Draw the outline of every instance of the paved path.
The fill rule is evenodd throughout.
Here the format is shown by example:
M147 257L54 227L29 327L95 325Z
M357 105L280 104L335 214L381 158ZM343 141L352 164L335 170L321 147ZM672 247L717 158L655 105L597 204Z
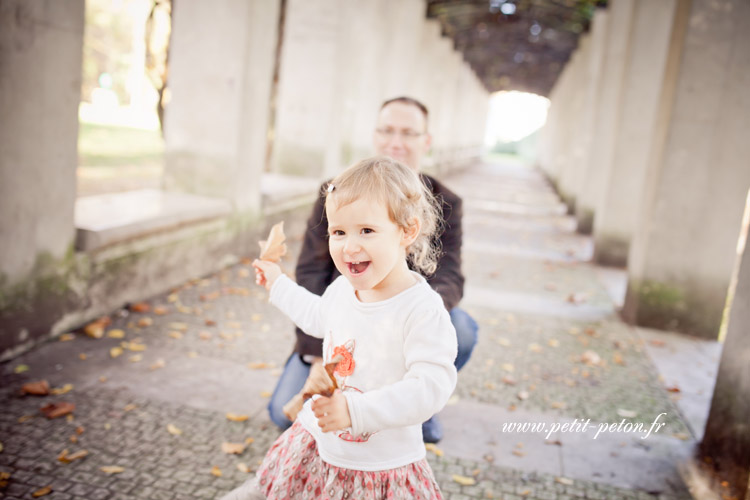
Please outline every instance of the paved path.
M518 165L481 164L446 180L465 200L465 266L467 285L463 306L480 322L480 341L470 362L460 374L458 388L442 415L447 435L429 458L447 499L489 498L518 499L691 499L678 474L678 464L689 457L705 422L720 346L671 334L629 328L614 313L624 294L623 272L596 268L587 262L592 252L591 240L575 233L562 204L539 173ZM48 499L213 499L241 482L256 466L278 433L266 416L265 405L293 342L291 322L266 303L265 292L255 286L247 261L211 276L197 278L174 290L148 300L150 311L114 310L104 338L94 339L75 331L68 340L55 340L0 366L0 471L11 475L0 496L32 499L32 493L49 486ZM54 389L72 385L70 392L42 397L20 395L21 384L45 378ZM75 404L73 416L47 420L38 409L47 403L64 401ZM88 456L66 464L57 459L66 448L70 454L87 449ZM222 443L241 443L246 446L240 455L222 452ZM650 429L657 416L664 425L644 439L636 426ZM243 423L227 419L229 413L249 416ZM620 432L599 431L607 424L620 424ZM103 473L102 466L119 466L119 473ZM292 249L298 251L300 237L291 237ZM113 330L122 332L124 338L109 338ZM460 484L462 475L475 484Z

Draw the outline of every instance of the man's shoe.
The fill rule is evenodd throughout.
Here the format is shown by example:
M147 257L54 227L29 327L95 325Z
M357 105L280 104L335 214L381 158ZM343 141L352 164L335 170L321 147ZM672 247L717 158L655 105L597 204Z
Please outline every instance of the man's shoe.
M423 440L426 443L438 443L442 439L443 435L443 428L436 414L427 421L422 424Z

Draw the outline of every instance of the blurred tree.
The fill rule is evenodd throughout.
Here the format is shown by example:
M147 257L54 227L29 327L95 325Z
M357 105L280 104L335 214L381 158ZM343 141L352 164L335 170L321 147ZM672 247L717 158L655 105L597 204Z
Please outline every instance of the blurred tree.
M145 44L146 48L146 74L152 84L157 91L159 96L157 103L157 112L163 135L164 125L163 118L164 108L168 101L167 81L168 73L169 45L171 30L171 16L173 0L153 0L152 7L146 22Z

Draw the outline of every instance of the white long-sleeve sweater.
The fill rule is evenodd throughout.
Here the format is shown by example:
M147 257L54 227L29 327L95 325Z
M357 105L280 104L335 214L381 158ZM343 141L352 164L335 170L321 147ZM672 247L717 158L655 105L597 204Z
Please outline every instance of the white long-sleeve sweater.
M274 282L270 292L270 302L281 310L309 335L324 339L323 353L326 363L334 356L334 352L349 352L354 364L340 363L336 376L338 384L346 398L352 425L348 431L322 433L308 401L297 417L316 440L321 458L329 464L344 468L367 471L384 470L406 465L425 458L425 449L422 439L421 424L444 407L456 384L456 371L453 363L457 354L456 334L442 300L419 274L413 273L418 282L406 290L386 300L372 303L359 302L351 285L342 275L328 287L322 297L313 294L283 275Z

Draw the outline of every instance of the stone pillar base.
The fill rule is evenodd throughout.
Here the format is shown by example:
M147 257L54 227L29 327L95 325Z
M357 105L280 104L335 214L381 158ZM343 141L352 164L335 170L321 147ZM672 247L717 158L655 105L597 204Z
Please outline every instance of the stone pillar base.
M631 281L628 286L622 313L623 319L631 324L664 330L675 331L713 340L717 340L725 303L725 293L714 293L715 286L704 283L694 283L689 286L655 281Z
M627 267L630 242L621 237L610 235L596 235L594 241L594 253L593 260L597 263L601 265L613 267Z

